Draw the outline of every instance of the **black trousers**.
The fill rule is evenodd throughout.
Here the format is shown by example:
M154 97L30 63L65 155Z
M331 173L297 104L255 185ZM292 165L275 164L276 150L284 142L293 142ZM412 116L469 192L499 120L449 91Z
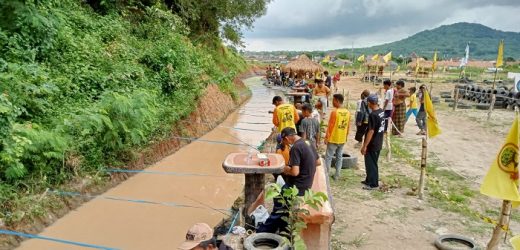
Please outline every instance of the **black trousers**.
M365 181L368 186L373 187L377 187L379 186L378 182L379 178L378 171L378 160L380 153L380 151L367 151L364 157L365 163L366 174L366 178Z
M363 138L366 133L368 126L368 124L363 123L359 126L357 126L357 128L355 136L355 140L359 142L363 142Z

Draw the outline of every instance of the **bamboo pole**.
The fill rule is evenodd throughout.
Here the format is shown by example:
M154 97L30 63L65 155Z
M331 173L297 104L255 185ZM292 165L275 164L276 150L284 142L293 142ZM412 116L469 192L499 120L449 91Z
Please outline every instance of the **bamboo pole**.
M459 91L457 87L455 86L454 92L455 90L454 96L454 100L453 111L456 111L458 102Z
M422 138L422 147L421 160L421 164L420 168L421 170L420 174L419 187L418 196L419 194L419 199L421 199L422 200L424 196L424 190L426 178L426 174L427 154L427 143L426 136Z
M491 102L489 110L487 116L487 121L489 121L491 117L492 111L493 111L496 100L495 87L496 89L496 81L498 69L496 67L495 71L493 83L493 89L492 87L493 92L491 98Z
M509 228L509 219L511 211L511 201L505 200L503 200L503 202L501 212L499 219L499 223L496 226L493 231L493 234L486 248L488 250L494 250L498 249L498 244L502 235L504 231L502 228Z
M386 146L388 150L386 157L387 157L387 161L391 161L392 159L392 152L390 138L389 134L392 128L391 126L392 126L391 122L391 118L390 118L387 120L389 124L388 123L388 128L386 133L385 134L386 142Z

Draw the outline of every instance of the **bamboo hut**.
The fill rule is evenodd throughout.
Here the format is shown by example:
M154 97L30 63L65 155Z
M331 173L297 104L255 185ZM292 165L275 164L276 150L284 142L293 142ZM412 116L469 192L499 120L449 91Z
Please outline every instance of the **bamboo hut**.
M381 56L376 60L370 60L364 63L364 65L366 69L363 78L365 80L373 81L374 80L378 77L382 77L383 75L384 69L387 65L382 56Z
M416 71L417 73L416 77L420 78L423 77L428 77L432 71L432 67L433 63L432 61L427 61L422 58L417 57L413 62L408 63L407 67L414 75ZM419 68L417 71L416 69L418 63L419 64ZM440 67L439 62L437 62L437 67Z
M296 74L300 77L304 76L307 73L311 74L317 72L323 72L325 68L321 65L309 59L306 55L302 54L296 59L290 62L282 68L286 71L289 71L291 75Z

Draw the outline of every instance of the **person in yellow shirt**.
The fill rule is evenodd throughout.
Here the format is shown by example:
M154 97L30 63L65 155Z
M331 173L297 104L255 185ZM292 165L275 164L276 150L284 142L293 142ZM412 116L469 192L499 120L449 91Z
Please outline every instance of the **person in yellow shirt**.
M336 172L333 179L337 180L339 177L339 173L342 167L343 149L345 143L346 143L348 134L349 132L351 115L348 109L341 107L345 97L341 94L333 94L333 105L335 109L331 112L329 120L325 139L326 149L326 154L325 158L327 169L329 169L331 165L332 159L335 153L335 164Z
M409 88L409 90L410 95L408 107L409 107L408 111L407 111L405 120L406 122L412 113L417 119L418 111L418 106L416 92L416 88L414 87Z
M272 122L277 128L280 133L284 128L289 127L296 129L296 124L299 120L299 115L294 105L288 103L284 103L283 99L279 96L275 96L272 101L272 103L275 107L273 114Z

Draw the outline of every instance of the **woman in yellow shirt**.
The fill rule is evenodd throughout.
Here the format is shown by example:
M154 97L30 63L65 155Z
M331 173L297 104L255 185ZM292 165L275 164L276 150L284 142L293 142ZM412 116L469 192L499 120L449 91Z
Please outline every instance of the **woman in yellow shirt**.
M409 106L408 112L407 110L405 121L407 121L411 114L414 114L415 117L417 117L418 111L418 106L416 94L416 88L414 87L409 88L409 90L410 94L408 108Z

